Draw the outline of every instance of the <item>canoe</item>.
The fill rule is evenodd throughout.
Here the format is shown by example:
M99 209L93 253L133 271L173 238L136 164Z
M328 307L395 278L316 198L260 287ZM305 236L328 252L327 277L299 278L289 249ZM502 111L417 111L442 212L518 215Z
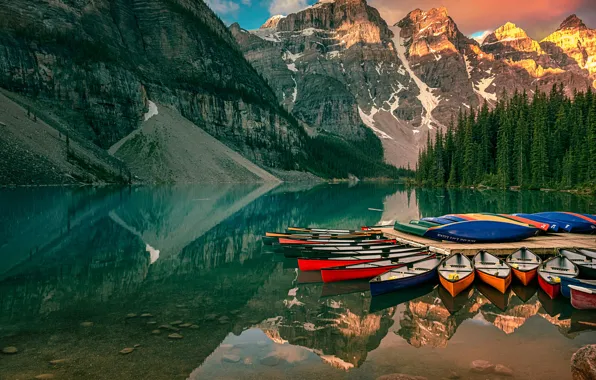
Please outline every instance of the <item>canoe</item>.
M319 251L303 251L289 252L283 255L287 258L312 258L323 259L344 256L344 257L349 256L378 255L386 255L405 252L411 252L415 253L420 252L427 252L427 248L411 247L413 246L404 245L389 249L384 249L360 251Z
M543 223L549 224L549 231L554 232L560 232L561 230L560 223L554 220L532 214L520 213L514 213L516 214L511 214L512 216L521 217L538 222Z
M564 256L578 266L579 272L579 276L583 278L596 279L596 260L593 259L579 252L565 249L560 249L559 251L560 255Z
M542 212L540 213L536 213L535 215L557 221L561 223L562 228L568 232L579 233L592 233L596 232L596 221L591 220L587 220L583 218L578 214L569 213L565 212Z
M324 239L306 240L283 238L278 239L279 244L283 245L306 246L367 246L379 244L395 244L398 242L394 239L383 239L361 240L332 240Z
M421 221L424 221L434 223L440 225L442 225L454 223L454 220L443 217L426 217L421 219Z
M467 257L460 253L456 253L444 259L438 269L439 279L442 286L454 297L461 292L470 286L474 281L475 276L472 262Z
M592 289L596 289L596 280L592 280L582 279L570 277L561 277L561 293L565 298L570 298L570 290L569 286L572 285L580 286Z
M321 269L321 275L324 282L329 282L353 280L359 279L372 278L390 270L402 267L408 264L423 260L429 257L434 257L434 254L424 253L391 260L383 260L360 264L328 268Z
M305 240L326 239L330 240L339 239L350 239L354 240L371 239L380 239L383 234L376 231L363 231L363 232L347 234L319 233L321 234L313 233L288 233L266 232L266 237L296 239Z
M574 308L582 310L596 310L596 289L591 289L574 285L570 285L571 293L571 303Z
M392 292L379 295L372 297L370 303L369 312L372 313L402 304L416 299L426 295L432 292L437 288L437 284L432 282L427 282L419 286L403 289L398 292Z
M557 298L561 292L561 282L560 277L564 276L571 277L577 277L579 273L578 267L572 262L564 256L555 256L543 262L538 269L538 282L541 289L552 299Z
M521 222L513 219L504 217L497 214L483 213L471 213L465 215L472 220L481 221L493 221L497 222L510 223L527 227L530 226L528 223Z
M383 294L411 287L416 287L436 279L437 273L437 269L443 258L432 257L400 268L388 271L370 280L370 289L372 296Z
M512 278L511 268L504 262L495 256L485 251L480 251L474 256L473 261L474 266L477 278L504 294L511 284Z
M298 227L289 227L285 230L289 233L323 233L346 234L352 234L366 232L376 232L380 234L383 232L375 229L366 230L360 229L332 229L320 228Z
M543 231L546 232L550 229L550 227L549 223L544 222L540 222L529 219L519 216L507 214L496 214L504 218L512 219L513 220L530 225Z
M517 278L522 284L526 286L536 279L538 267L542 262L541 258L526 248L524 247L509 255L506 259L506 263L512 268L512 272L515 278Z
M584 255L593 259L596 259L596 250L587 249L583 248L576 248L575 250L580 253Z
M359 264L361 264L383 260L392 260L415 255L425 254L428 251L418 249L416 250L408 250L403 252L384 254L373 254L353 256L346 256L342 255L340 256L320 258L316 257L308 258L298 258L298 266L301 271L314 271L329 268Z
M411 224L429 228L430 227L434 227L439 225L443 225L441 223L437 223L429 221L421 220L411 220L409 223Z
M443 240L464 243L479 243L508 242L519 241L535 235L538 231L536 228L523 225L505 222L484 221L471 221L459 222L428 228L415 225L400 223L396 223L394 228L399 231L423 237L441 241Z

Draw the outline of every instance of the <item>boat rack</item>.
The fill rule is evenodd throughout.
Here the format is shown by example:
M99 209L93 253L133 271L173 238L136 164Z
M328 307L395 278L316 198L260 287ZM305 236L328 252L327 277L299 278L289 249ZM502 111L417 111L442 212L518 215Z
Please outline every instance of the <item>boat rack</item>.
M443 254L460 253L470 256L475 255L478 251L485 250L497 256L506 256L514 252L520 248L525 247L540 255L548 255L555 254L560 248L581 248L596 249L596 235L575 234L567 233L550 233L547 235L533 237L519 242L497 243L480 243L472 244L458 243L443 241L438 241L400 232L392 228L381 228L384 234L387 238L396 239L399 243L409 244L416 247L428 247L430 251Z

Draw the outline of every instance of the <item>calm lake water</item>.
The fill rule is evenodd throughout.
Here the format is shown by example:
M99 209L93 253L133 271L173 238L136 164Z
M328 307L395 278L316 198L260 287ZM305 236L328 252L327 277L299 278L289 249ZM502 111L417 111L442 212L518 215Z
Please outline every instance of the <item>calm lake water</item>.
M0 347L15 346L20 351L13 355L0 355L0 379L31 379L41 374L53 374L56 379L280 379L284 378L369 379L395 372L441 379L457 374L464 379L498 379L496 375L470 373L470 361L481 359L508 366L518 379L571 379L569 363L572 354L583 345L596 342L596 313L574 311L566 301L552 302L536 289L515 287L503 297L479 286L454 300L435 287L371 299L366 282L323 284L314 276L298 272L295 261L283 259L261 246L260 237L267 230L282 230L289 225L349 227L456 212L492 211L507 212L566 210L596 213L596 199L561 193L481 191L407 190L396 185L324 185L313 188L294 186L229 185L117 188L0 189ZM180 339L171 339L165 326L181 320ZM121 349L141 345L128 355L120 354Z

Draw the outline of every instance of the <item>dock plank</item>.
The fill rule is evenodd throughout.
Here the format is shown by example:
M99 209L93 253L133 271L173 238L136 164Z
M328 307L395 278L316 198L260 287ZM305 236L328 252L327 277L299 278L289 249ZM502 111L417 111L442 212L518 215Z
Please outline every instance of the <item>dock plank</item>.
M428 247L431 251L439 253L448 254L459 252L471 257L481 250L485 250L500 256L506 256L523 247L530 249L536 253L542 255L555 254L560 248L569 248L578 247L592 249L596 249L596 235L588 235L564 233L554 233L546 235L533 237L519 242L463 244L444 241L438 241L404 233L391 228L381 229L386 236L397 240L402 243L410 244L415 246Z

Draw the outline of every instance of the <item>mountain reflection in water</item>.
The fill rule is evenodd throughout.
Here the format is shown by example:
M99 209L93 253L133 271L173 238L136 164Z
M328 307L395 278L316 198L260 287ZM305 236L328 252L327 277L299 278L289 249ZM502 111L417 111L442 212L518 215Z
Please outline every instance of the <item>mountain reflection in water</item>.
M393 220L405 221L427 215L480 210L535 211L550 209L590 210L591 200L572 195L519 192L492 192L416 190L391 185L361 184L352 187L343 185L302 186L282 185L165 186L130 188L53 188L0 190L0 300L0 347L16 346L20 353L1 357L0 378L32 378L46 372L61 378L71 379L280 378L288 376L343 378L347 370L359 378L375 378L386 373L403 372L431 377L455 368L467 368L469 361L479 357L453 358L454 347L482 345L498 356L506 356L511 351L526 349L524 337L538 334L566 352L562 357L548 357L546 371L568 373L567 363L573 349L596 339L595 313L574 311L566 300L553 301L535 289L514 287L505 295L494 295L489 289L473 288L454 299L434 284L412 290L371 298L366 281L323 285L318 272L306 273L296 270L296 261L284 259L261 245L260 237L265 231L282 230L288 225L337 226L353 227ZM517 339L498 343L493 340L495 332ZM141 345L130 355L118 355L120 349ZM541 373L534 368L526 374L520 365L516 370L531 377ZM64 359L66 364L47 367L49 360ZM175 340L167 337L175 331L184 338Z

